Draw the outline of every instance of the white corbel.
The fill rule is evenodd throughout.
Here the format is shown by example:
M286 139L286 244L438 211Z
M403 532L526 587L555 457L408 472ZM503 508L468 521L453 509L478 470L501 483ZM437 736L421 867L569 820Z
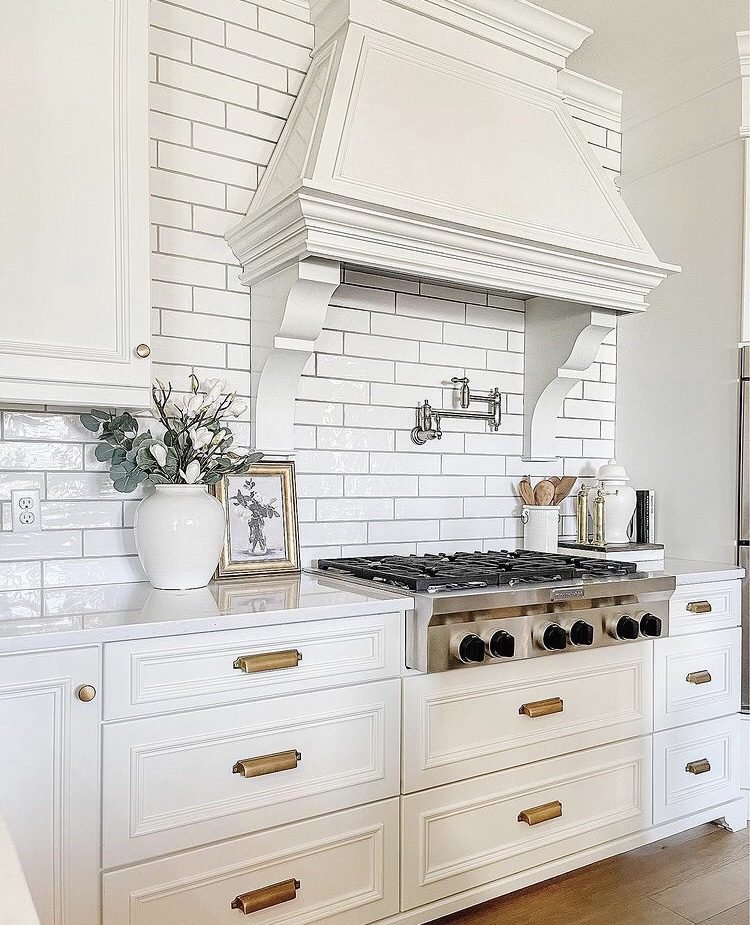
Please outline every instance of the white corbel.
M600 346L608 335L617 327L617 312L564 301L537 298L526 301L524 395L524 460L548 460L556 458L557 421L565 398L586 373L595 360Z
M254 446L266 454L288 455L294 451L294 413L300 377L315 348L315 342L322 331L331 297L341 281L341 266L338 261L311 257L299 261L251 285L251 335L252 369L261 371L253 396Z

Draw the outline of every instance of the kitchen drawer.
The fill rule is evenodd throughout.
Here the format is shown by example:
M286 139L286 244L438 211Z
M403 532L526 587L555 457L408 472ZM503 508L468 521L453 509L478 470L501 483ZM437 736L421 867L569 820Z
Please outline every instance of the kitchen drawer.
M652 643L640 642L633 644L451 672L403 679L403 780L406 793L646 733L652 732ZM552 709L559 709L562 700L562 712L530 716L520 711L524 705L553 700Z
M648 827L651 819L651 736L646 736L501 772L403 797L402 804L402 908L407 909L493 881ZM528 815L529 822L523 821L522 813L532 810ZM543 820L557 810L563 814Z
M376 800L399 795L399 736L400 681L395 680L265 700L105 725L103 746L104 866L108 868ZM237 763L245 761L246 777Z
M238 701L398 676L401 665L401 615L396 612L376 615L254 628L112 643L104 646L105 670L104 712L107 719L144 715ZM267 669L247 673L234 666L238 657L272 655L282 667L273 667L273 658L248 666ZM297 665L295 652L302 656Z
M728 581L704 583L678 587L670 600L670 636L734 627L740 625L741 613L741 581Z
M731 716L690 726L659 732L654 735L654 824L660 824L738 798L740 794L739 716Z
M654 730L662 730L736 713L740 710L741 628L715 631L709 635L701 634L656 640L654 654Z
M103 875L104 921L109 925L235 925L242 920L241 912L231 907L235 898L277 884L288 884L277 892L277 898L297 896L251 914L252 925L365 925L398 912L398 801L394 799L245 837L109 873Z

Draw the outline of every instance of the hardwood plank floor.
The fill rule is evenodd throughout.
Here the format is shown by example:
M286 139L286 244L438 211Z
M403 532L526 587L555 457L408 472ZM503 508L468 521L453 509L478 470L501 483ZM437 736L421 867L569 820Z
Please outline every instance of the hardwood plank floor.
M750 925L750 844L747 830L731 834L710 824L613 858L609 859L502 898L441 919L434 925L700 925Z

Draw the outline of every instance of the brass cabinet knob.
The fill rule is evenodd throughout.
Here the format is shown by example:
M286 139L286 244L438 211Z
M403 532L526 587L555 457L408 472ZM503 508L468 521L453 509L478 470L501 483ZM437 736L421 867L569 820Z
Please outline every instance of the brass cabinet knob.
M689 602L686 607L687 611L696 614L712 613L712 606L710 602L706 600Z
M690 762L686 765L685 772L697 775L703 774L711 771L711 764L706 758Z
M688 673L686 677L686 682L697 685L711 683L712 679L711 673L707 670L697 671Z
M151 349L149 345L145 343L141 343L136 347L135 351L138 357L143 358L148 358L151 353Z
M246 673L252 673L284 669L297 667L302 658L302 654L295 649L239 656L233 661L233 668Z
M563 813L563 807L561 801L555 801L521 811L517 817L517 821L533 826L553 819L562 817Z
M563 712L564 708L564 702L560 697L549 698L549 699L522 704L519 710L519 714L534 718Z
M76 692L76 696L81 702L87 703L93 700L96 696L97 691L95 687L91 685L81 685Z
M232 769L233 773L240 774L244 777L254 777L297 768L302 756L300 752L296 750L287 751L253 758L243 759L235 763Z

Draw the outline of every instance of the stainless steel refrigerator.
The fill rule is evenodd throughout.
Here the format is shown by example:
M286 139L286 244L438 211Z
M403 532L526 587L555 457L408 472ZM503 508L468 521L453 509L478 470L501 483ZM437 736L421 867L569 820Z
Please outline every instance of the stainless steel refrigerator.
M742 708L743 712L750 712L750 347L746 346L741 349L740 453L739 471L740 475L740 492L738 558L739 564L745 568L746 574L743 584L742 619L743 631L743 657Z

